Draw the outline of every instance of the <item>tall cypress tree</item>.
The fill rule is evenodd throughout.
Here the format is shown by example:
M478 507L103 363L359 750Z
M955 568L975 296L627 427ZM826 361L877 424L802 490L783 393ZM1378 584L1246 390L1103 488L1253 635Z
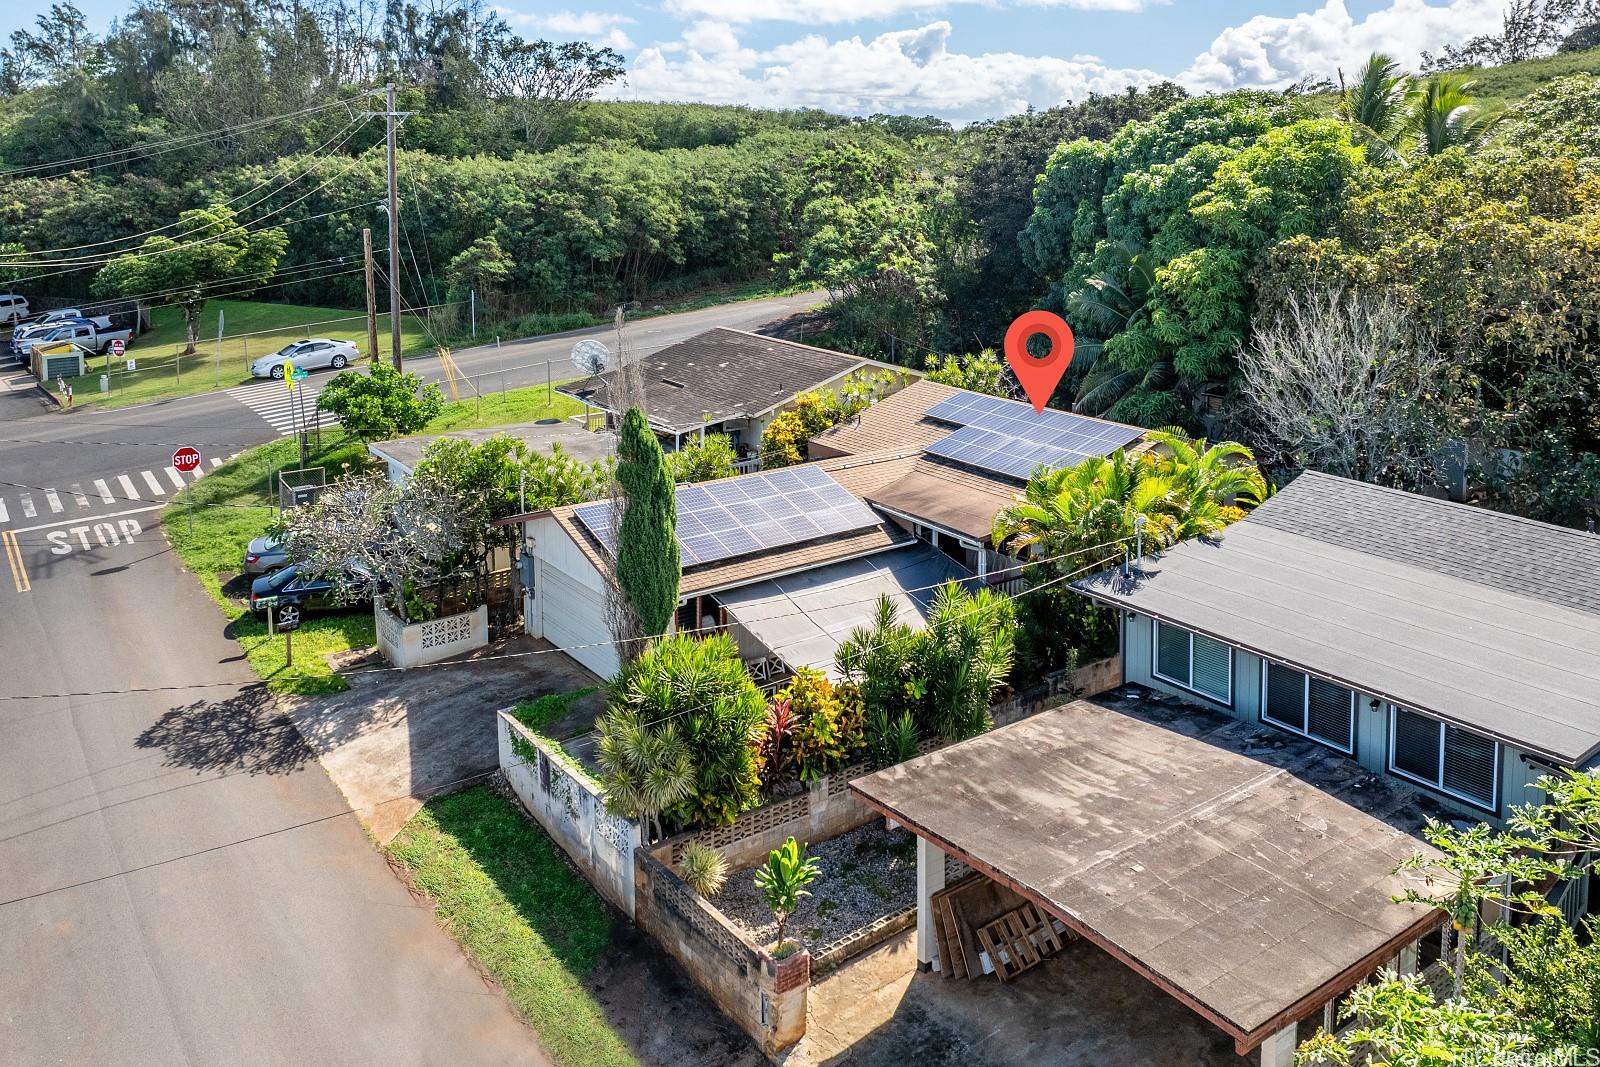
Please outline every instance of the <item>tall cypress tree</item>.
M616 580L632 606L643 636L660 636L667 631L678 603L681 565L675 534L676 520L674 482L664 454L640 407L630 407L623 418L619 436L616 475L621 493L622 512L617 537Z

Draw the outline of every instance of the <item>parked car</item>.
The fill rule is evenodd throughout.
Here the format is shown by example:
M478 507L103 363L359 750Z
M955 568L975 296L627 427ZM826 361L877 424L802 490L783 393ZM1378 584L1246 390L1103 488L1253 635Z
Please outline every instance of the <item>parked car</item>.
M244 574L249 575L261 575L268 574L287 565L288 561L286 549L273 538L264 536L252 539L247 546L244 558Z
M121 340L126 344L131 344L134 338L134 331L130 329L101 330L88 320L75 320L53 325L38 331L23 330L20 336L13 335L11 345L13 353L24 358L28 357L35 346L70 343L97 354L107 351L114 340Z
M78 308L62 308L46 312L31 321L28 327L47 327L53 325L77 321L88 322L100 330L110 330L113 326L111 316L87 316Z
M20 295L8 293L0 293L0 325L15 324L27 318L31 312L28 300Z
M365 599L350 601L337 599L333 582L323 578L301 577L298 565L290 564L255 580L252 584L248 604L253 614L264 617L267 609L266 600L275 596L278 609L292 605L303 611L335 610L367 603Z
M306 370L325 368L341 369L360 358L357 347L353 342L332 340L327 338L309 338L289 344L277 352L257 359L251 365L250 370L253 377L282 379L289 365Z

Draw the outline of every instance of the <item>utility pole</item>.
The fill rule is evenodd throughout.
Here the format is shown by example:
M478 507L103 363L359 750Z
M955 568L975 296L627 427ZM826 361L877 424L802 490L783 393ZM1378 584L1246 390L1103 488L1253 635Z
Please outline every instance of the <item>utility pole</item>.
M392 363L396 370L402 369L401 339L401 305L399 288L400 270L398 263L399 219L398 212L396 131L397 127L396 86L392 82L387 84L386 138L387 142L387 191L389 252L388 261L390 292L390 323Z
M368 350L369 360L377 361L379 357L376 307L375 272L372 248L372 235L370 226L362 230L363 259L365 280Z

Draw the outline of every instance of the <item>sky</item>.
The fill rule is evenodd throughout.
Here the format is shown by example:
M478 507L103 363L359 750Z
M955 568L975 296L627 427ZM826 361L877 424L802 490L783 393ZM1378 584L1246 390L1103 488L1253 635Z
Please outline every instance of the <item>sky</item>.
M617 49L628 60L628 80L607 94L632 99L691 100L773 107L818 107L852 114L890 113L931 114L963 124L1170 78L1196 93L1244 87L1281 88L1307 75L1332 78L1380 49L1413 66L1422 53L1498 28L1505 0L656 0L650 3L617 3L604 0L490 0L521 36L560 40L581 38ZM125 5L123 0L77 0L94 25L102 29ZM30 21L46 0L27 0L0 13L0 33Z

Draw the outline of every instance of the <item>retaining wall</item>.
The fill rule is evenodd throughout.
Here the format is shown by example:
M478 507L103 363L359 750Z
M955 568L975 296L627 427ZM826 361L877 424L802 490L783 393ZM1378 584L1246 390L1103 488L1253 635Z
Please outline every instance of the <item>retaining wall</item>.
M394 666L409 667L436 662L488 644L488 608L482 604L469 611L411 624L405 624L375 599L374 606L378 647L385 659Z

